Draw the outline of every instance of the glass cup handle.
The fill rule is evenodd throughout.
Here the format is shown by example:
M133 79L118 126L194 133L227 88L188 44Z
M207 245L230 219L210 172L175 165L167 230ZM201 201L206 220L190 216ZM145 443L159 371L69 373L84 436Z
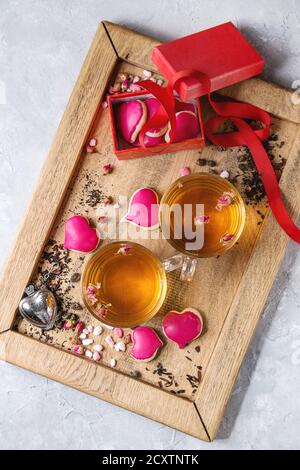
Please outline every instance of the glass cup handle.
M198 259L187 256L185 256L183 260L182 266L180 279L183 281L191 282L194 276L197 264L197 260Z
M167 273L181 268L181 274L180 278L182 281L186 281L190 282L193 278L195 271L197 263L197 259L186 256L180 255L182 254L178 254L163 261L163 265Z

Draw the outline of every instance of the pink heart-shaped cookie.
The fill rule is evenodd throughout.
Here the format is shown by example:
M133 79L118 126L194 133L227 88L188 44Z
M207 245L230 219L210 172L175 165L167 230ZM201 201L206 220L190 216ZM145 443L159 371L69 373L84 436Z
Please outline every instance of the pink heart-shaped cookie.
M133 144L137 138L140 131L146 122L147 118L147 106L143 101L139 100L132 100L130 101L124 102L119 105L117 111L117 121L119 132L126 142Z
M131 356L138 361L148 362L152 360L157 355L158 351L163 345L163 343L157 334L152 328L145 326L140 326L135 328L131 334L133 345L131 352Z
M195 113L191 111L181 111L176 113L176 132L174 142L179 142L187 139L191 139L196 137L200 131L198 119ZM170 125L165 135L165 140L168 144L170 142Z
M200 313L195 309L191 308L187 308L180 312L174 311L169 311L163 319L162 323L163 331L166 337L172 341L176 342L181 350L183 348L188 344L200 336L203 328L203 321Z
M142 187L135 191L130 199L128 211L126 215L121 219L121 222L128 222L140 227L151 230L159 227L159 199L157 194L152 188Z
M160 144L165 143L164 135L169 127L167 121L164 127L158 128L152 128L147 131L144 137L144 143L145 147L155 146ZM147 98L144 102L147 108L147 121L153 117L159 109L160 105L159 101L155 98ZM140 147L139 135L134 143L135 146Z
M94 251L97 247L99 243L100 239L95 228L91 227L88 220L84 217L79 215L75 215L68 219L65 224L65 231L64 248L74 251L84 253L88 253Z

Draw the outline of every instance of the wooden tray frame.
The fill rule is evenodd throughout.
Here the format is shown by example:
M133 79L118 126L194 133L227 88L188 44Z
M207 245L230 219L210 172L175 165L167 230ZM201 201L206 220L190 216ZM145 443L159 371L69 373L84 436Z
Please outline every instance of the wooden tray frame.
M209 363L210 374L205 373L194 400L176 396L114 370L86 361L69 353L20 334L13 330L16 312L25 287L31 279L78 164L84 145L92 127L108 82L120 59L146 69L157 71L151 61L151 50L158 41L108 22L103 22L99 26L41 173L37 187L7 263L0 284L0 358L9 362L150 418L206 441L212 440L216 435L236 378L286 249L288 239L278 227L272 216L266 218L261 235L251 256L235 296ZM252 79L224 90L224 94L258 105L287 120L300 124L300 107L293 105L290 92L259 79ZM300 127L280 181L290 212L294 217L298 216L300 209ZM272 92L272 110L268 104ZM260 295L252 295L259 290Z

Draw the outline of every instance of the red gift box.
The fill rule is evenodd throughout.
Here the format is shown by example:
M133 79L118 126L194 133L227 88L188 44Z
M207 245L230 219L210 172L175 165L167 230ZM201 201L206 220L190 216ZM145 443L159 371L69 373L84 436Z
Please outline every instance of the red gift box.
M153 97L147 90L124 93L109 95L107 99L108 103L114 148L114 152L119 159L126 159L142 157L155 154L175 152L181 150L188 150L203 147L205 143L204 136L203 125L201 115L200 103L199 99L194 100L190 100L194 105L195 111L199 121L199 136L193 138L171 143L162 143L158 145L149 147L135 146L124 141L121 137L118 128L118 124L116 116L117 107L123 102L133 99L137 99L141 100ZM177 111L180 111L180 102L177 102Z
M245 38L231 22L227 22L218 26L160 45L154 48L152 54L152 61L160 70L167 80L171 82L175 73L188 69L200 71L208 76L211 82L211 92L246 79L258 74L262 72L264 65L264 61L255 49L249 44ZM197 79L191 77L180 80L176 88L182 100L187 101L206 94L206 90Z

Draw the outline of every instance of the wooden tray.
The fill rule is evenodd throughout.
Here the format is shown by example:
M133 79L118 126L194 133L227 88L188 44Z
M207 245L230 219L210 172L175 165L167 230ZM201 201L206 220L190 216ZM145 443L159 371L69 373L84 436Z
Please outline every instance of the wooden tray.
M204 440L212 440L216 435L237 375L284 254L288 240L269 213L266 201L259 191L250 189L257 183L257 176L246 148L223 149L207 146L201 151L187 151L119 162L113 155L108 113L100 104L112 76L119 70L142 74L142 68L158 73L151 62L151 50L157 41L108 22L100 24L58 130L21 229L5 269L0 286L0 357L7 361L173 427ZM161 195L178 174L181 166L190 166L193 171L220 171L226 168L247 202L247 219L246 228L237 246L219 259L204 259L200 261L194 281L188 286L180 284L177 273L169 277L169 295L164 308L150 323L161 333L161 316L170 308L181 309L189 305L202 310L205 320L205 332L199 339L183 350L170 343L166 344L158 358L150 363L134 363L128 352L118 353L116 369L108 367L112 352L106 349L100 364L70 353L70 333L58 329L43 334L20 319L17 308L25 287L29 282L44 283L54 289L64 314L75 313L88 322L93 321L82 305L77 279L85 257L75 253L66 253L61 247L65 219L74 213L82 213L95 221L98 206L104 195L111 195L116 199L121 194L131 195L134 190L145 184L155 187ZM223 94L261 106L272 114L272 135L266 145L280 177L280 184L290 211L295 218L300 210L300 141L299 137L300 107L293 106L290 92L258 79L252 79L223 90ZM172 255L175 251L163 240L139 240L161 257ZM96 136L99 142L96 154L85 154L85 143L90 135ZM101 174L102 165L108 162L114 163L114 172L105 178ZM198 157L217 162L215 166L197 166ZM204 120L209 115L208 106L203 100Z

